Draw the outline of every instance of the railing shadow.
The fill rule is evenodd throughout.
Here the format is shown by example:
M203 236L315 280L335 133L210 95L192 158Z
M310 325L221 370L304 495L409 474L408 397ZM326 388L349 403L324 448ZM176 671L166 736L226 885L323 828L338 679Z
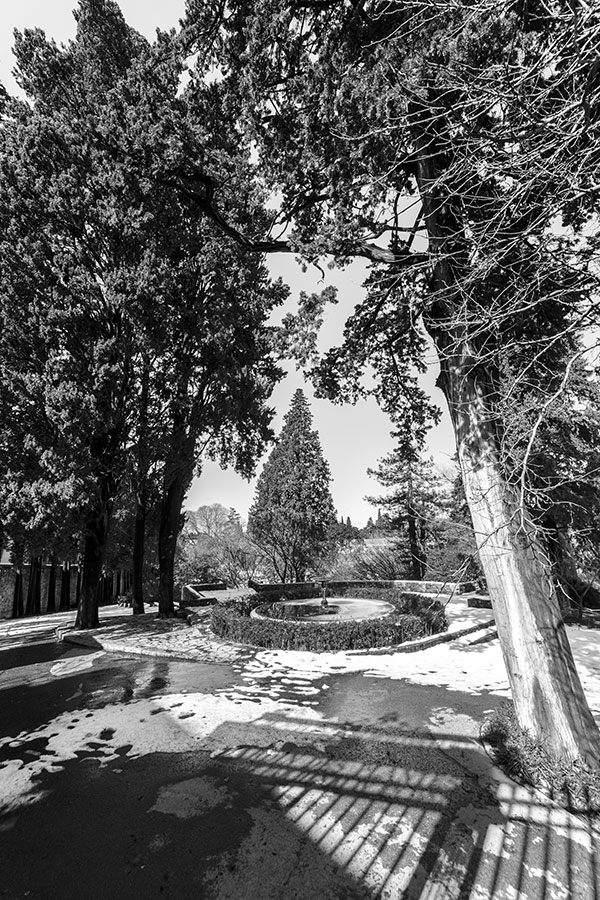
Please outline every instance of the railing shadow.
M533 900L565 896L599 900L598 843L585 821L556 808L539 795L504 778L499 784L489 779L489 762L473 740L457 735L422 732L403 733L394 727L357 727L279 716L275 713L247 727L245 745L221 753L219 759L236 760L275 797L286 817L345 872L367 887L373 897L395 898L446 897L521 897ZM272 734L274 728L280 732L281 739L265 750L261 728ZM321 749L315 752L304 744L307 732ZM227 724L217 730L218 739L228 741Z
M476 741L459 734L404 728L396 722L360 725L324 719L308 712L272 712L252 721L224 721L205 736L195 752L142 753L106 730L75 749L75 758L53 758L50 769L37 770L32 800L0 813L0 827L5 857L19 861L2 875L8 896L102 897L157 897L168 876L171 897L209 897L213 900L375 900L522 898L526 900L599 900L598 840L586 821L554 808L549 801L505 778L492 778L490 762ZM31 760L49 753L50 727L6 745L5 761L16 776ZM146 703L164 679L165 670L148 671ZM75 872L70 860L85 861ZM193 726L174 721L175 730Z

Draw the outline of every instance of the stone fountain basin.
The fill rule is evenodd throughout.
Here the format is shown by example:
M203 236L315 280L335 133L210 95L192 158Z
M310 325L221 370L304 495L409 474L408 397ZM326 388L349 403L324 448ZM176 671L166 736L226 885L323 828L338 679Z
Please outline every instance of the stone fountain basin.
M256 609L251 612L251 617L271 621L304 621L325 624L343 621L360 621L364 620L382 618L394 612L396 608L390 603L382 600L346 597L342 598L333 597L328 599L328 608L319 613L321 601L317 598L279 601L277 605L284 607L291 607L295 613L289 617L276 617L272 615L268 616ZM302 608L306 608L306 615L302 614Z

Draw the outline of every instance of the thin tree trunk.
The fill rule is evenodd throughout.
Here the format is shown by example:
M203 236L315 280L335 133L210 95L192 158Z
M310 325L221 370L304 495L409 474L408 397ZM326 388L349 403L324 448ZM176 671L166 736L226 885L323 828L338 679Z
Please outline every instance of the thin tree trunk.
M23 562L18 562L15 567L15 584L13 594L13 602L12 615L13 619L20 619L25 615L25 611L23 607Z
M52 556L50 562L50 568L48 580L47 598L46 613L56 612L56 593L57 571L56 557Z
M410 501L407 507L407 517L409 548L411 561L411 578L415 580L422 580L425 574L426 566L426 556L420 536L418 514Z
M579 758L594 766L600 765L600 734L588 706L574 662L552 577L547 551L538 531L518 502L515 490L504 481L498 455L495 423L488 406L486 387L468 356L445 358L442 354L442 376L439 383L446 395L455 429L459 459L479 552L491 599L504 659L519 723L558 757Z
M33 602L34 614L39 615L41 614L41 588L42 566L43 558L40 554L35 561L35 574L33 594Z
M147 511L144 500L138 496L136 510L136 515L134 529L133 548L132 571L132 611L134 615L144 613L143 585L143 575L145 544L146 520Z

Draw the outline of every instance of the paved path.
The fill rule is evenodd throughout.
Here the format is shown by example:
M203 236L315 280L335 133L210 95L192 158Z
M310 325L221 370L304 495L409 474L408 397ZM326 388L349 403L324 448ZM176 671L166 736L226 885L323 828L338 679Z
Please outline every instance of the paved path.
M195 651L194 663L161 657L127 658L100 649L51 644L18 648L0 652L0 825L4 858L0 897L42 900L92 898L205 898L209 900L345 900L376 898L504 900L596 900L600 894L597 837L584 820L554 808L548 800L513 783L494 768L477 738L482 715L509 694L498 643L486 631L414 653L378 655L289 653L238 648L213 639L204 625L153 622L153 614L140 621L116 608L100 612L115 619L106 630L115 639L138 640L157 651ZM568 629L592 707L600 714L598 632ZM469 610L459 599L449 612L455 625L489 621L489 610Z

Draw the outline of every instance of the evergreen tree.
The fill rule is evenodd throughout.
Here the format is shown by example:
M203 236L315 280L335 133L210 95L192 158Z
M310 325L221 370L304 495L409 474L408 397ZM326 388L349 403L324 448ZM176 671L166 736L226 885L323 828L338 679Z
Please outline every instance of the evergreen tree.
M414 378L434 346L440 365L438 384L448 402L470 513L490 594L519 722L558 755L600 765L600 737L575 668L553 579L543 532L528 506L523 472L506 472L502 400L515 377L523 384L532 378L543 394L536 420L545 416L552 398L567 387L581 329L598 323L598 234L597 148L600 137L600 78L596 52L600 23L597 5L577 0L565 4L487 0L456 4L331 0L297 3L286 0L187 0L191 34L210 36L215 57L234 95L244 99L243 117L269 183L281 190L280 222L288 240L249 242L256 249L292 250L313 261L328 253L341 264L358 255L376 262L367 284L367 298L348 318L344 346L328 353L316 373L322 394L344 400L356 396L365 366L372 364L377 376L375 393L398 418L408 409L425 419L432 413Z
M152 47L126 24L114 0L79 0L76 39L60 49L38 29L16 36L17 74L32 103L8 102L0 128L0 256L1 372L0 497L3 520L49 534L56 527L82 539L83 581L77 626L93 627L98 623L97 591L114 508L130 490L136 497L134 556L136 611L142 611L141 580L144 535L150 504L158 504L159 614L173 615L173 566L183 498L203 452L249 476L271 435L268 397L281 372L275 360L268 315L287 293L281 285L271 283L261 257L246 253L220 232L210 215L198 215L197 197L176 197L163 172L204 153L214 174L228 182L220 202L228 215L266 221L262 195L248 175L247 150L240 144L227 97L219 86L201 79L187 100L178 90L184 51L174 38L162 34Z
M308 573L317 566L327 553L329 532L336 523L336 514L329 488L330 470L323 456L318 435L312 428L312 418L308 402L302 390L298 389L295 393L276 445L266 462L258 482L255 500L249 512L248 525L249 534L259 547L277 579L281 581L305 581Z
M425 578L427 562L427 544L433 530L433 523L439 512L441 497L439 478L434 469L433 462L422 458L421 454L406 442L400 442L399 446L380 460L377 469L368 469L368 474L376 478L380 485L389 490L386 495L366 498L368 502L380 505L388 512L390 528L400 532L408 550L410 577L417 580Z

